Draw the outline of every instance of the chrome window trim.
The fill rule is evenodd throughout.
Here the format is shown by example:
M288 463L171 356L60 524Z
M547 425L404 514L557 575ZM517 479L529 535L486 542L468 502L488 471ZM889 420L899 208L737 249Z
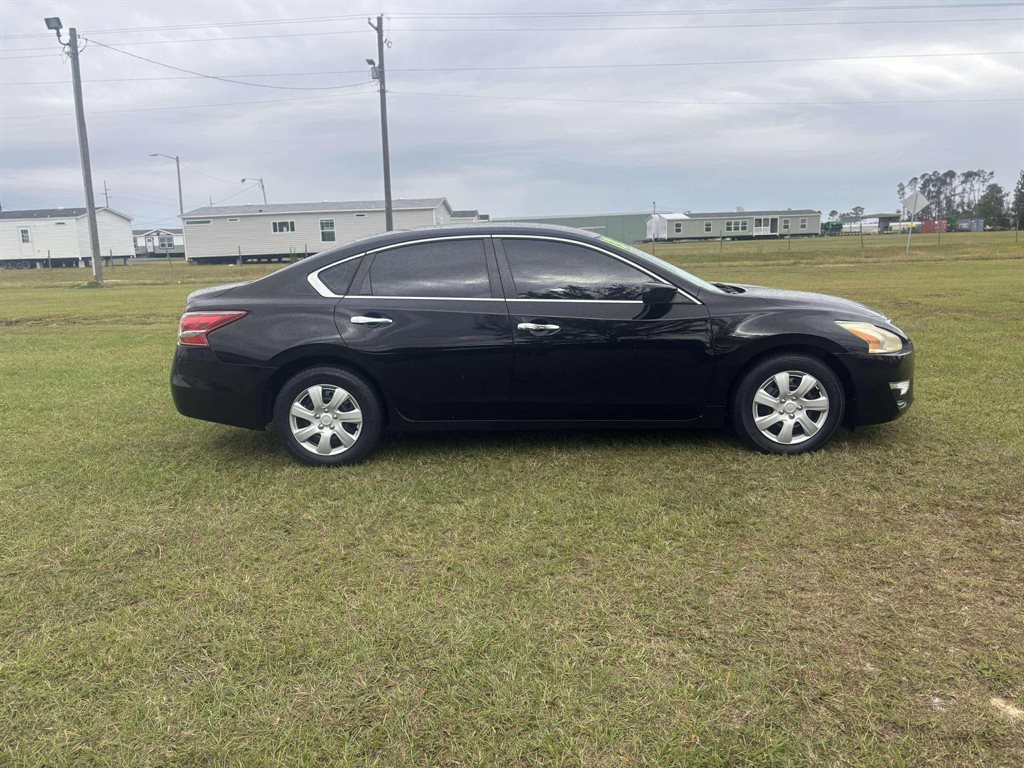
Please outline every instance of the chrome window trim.
M492 234L491 238L508 239L524 239L554 241L567 243L591 249L615 259L649 276L655 280L670 286L693 303L698 305L703 304L689 293L667 280L634 262L599 246L582 241L552 236L515 234ZM626 300L599 300L577 299L551 299L551 301L570 301L581 302L604 301L609 302ZM531 301L543 301L543 299L525 299ZM505 299L510 302L523 299Z
M593 304L597 303L608 304L643 304L643 300L612 300L590 299L562 299L540 298L514 298L505 300L509 302L544 302L567 303L578 303Z
M345 262L373 254L399 247L423 243L447 240L484 239L493 237L489 234L476 234L472 235L457 235L423 238L395 243L377 248L368 250L332 263L307 274L307 282L322 296L326 298L343 298L346 296L333 293L318 278L319 273ZM369 298L392 299L461 300L482 301L503 301L503 298L483 297L478 298L468 297L414 297L392 296L379 296L365 295Z
M450 240L509 238L522 239L543 240L568 243L591 249L617 260L651 277L656 281L672 286L682 295L695 304L704 304L689 293L647 269L602 247L577 240L552 236L516 234L491 234L454 235L423 238L395 243L366 251L338 260L307 274L307 281L318 294L326 298L345 298L346 296L333 293L319 278L320 273L338 265L355 259L399 247L423 243ZM539 302L641 304L642 300L543 299L526 298L462 297L379 296L365 295L365 298L372 298L394 300L426 300Z
M322 296L328 298L341 298L344 296L333 293L319 278L319 274L324 271L340 264L362 257L365 253L361 253L340 260L307 274L307 282Z

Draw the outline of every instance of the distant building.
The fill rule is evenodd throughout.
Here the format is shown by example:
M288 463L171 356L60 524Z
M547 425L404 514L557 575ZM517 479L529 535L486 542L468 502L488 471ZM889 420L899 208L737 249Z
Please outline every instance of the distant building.
M643 241L646 235L646 222L650 214L646 213L610 213L608 214L581 214L507 217L494 219L494 221L509 222L522 222L565 226L588 230L627 243Z
M24 210L0 210L0 266L12 267L57 266L84 266L92 262L90 234L85 207ZM134 249L130 216L108 208L97 208L96 214L100 250L103 258L134 256Z
M461 210L453 210L450 223L455 224L482 222L490 221L490 216L487 214L481 214L477 209L465 209Z
M183 232L182 228L158 228L149 230L141 229L132 231L136 257L183 257L185 253L185 248Z
M985 228L985 223L983 218L963 218L956 221L955 229L958 231L983 232Z
M925 219L921 225L921 232L926 234L929 233L944 233L948 231L948 223L946 219Z
M821 215L819 211L808 209L788 209L784 210L667 213L649 215L646 225L646 237L650 240L663 240L774 237L819 235L821 225Z
M203 207L184 213L183 220L187 259L191 261L276 260L313 254L365 237L386 232L384 201L339 201L332 202L272 204ZM406 229L451 223L452 209L444 197L420 199L395 199L392 204L395 229Z
M892 229L892 225L900 220L900 213L883 212L881 213L865 213L860 216L852 215L844 215L839 217L842 227L842 234L879 234L888 232Z

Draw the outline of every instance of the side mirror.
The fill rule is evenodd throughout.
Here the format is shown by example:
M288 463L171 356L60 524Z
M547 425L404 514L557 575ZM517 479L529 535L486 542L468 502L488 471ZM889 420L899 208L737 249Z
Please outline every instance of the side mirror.
M665 283L657 282L651 282L644 284L642 292L642 300L645 304L652 305L659 305L668 304L672 302L677 294L677 289L673 286Z

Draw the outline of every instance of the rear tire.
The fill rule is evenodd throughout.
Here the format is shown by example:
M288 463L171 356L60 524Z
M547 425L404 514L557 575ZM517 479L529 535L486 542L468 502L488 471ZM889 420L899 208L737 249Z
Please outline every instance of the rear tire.
M766 453L791 455L813 451L822 447L832 436L842 420L845 408L845 394L841 383L832 368L817 358L799 354L787 354L769 358L757 364L743 375L736 389L731 406L731 420L737 435L753 448Z
M299 461L314 466L334 467L354 464L368 457L379 445L383 432L383 409L379 398L371 385L359 375L342 368L330 366L315 366L298 373L286 382L277 395L274 406L274 424L280 440L288 452Z

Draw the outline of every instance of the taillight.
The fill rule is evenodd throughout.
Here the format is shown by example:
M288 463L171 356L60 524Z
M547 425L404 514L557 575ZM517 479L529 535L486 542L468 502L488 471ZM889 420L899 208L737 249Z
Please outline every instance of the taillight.
M192 312L183 314L180 322L178 338L179 344L191 346L209 346L208 334L213 331L239 319L247 314L245 311L225 311L223 312Z

